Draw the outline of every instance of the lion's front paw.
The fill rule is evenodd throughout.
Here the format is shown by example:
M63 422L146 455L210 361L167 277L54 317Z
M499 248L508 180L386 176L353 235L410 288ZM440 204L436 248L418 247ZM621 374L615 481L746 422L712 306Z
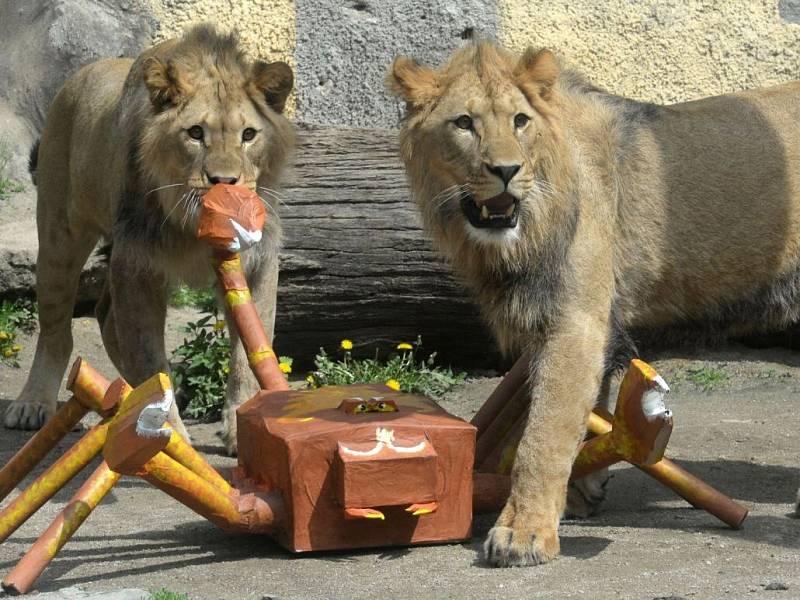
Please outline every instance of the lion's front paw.
M570 482L567 495L566 516L574 518L587 518L597 513L606 495L606 487L610 477L607 469L603 469Z
M560 550L559 538L556 529L520 527L512 527L497 525L490 530L484 545L484 549L486 560L491 566L500 567L511 567L537 565L551 560L557 556Z
M230 456L236 456L238 452L237 427L235 418L231 419L224 419L223 417L222 428L220 434L227 453Z
M16 429L33 430L40 429L49 418L52 417L56 409L55 403L43 403L21 400L17 400L8 407L5 414L4 421L5 427L11 429Z

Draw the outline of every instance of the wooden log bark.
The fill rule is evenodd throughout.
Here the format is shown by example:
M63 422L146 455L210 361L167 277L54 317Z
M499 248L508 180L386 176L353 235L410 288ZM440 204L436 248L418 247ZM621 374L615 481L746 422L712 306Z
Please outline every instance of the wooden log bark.
M354 341L356 354L377 347L388 349L403 341L413 342L419 334L423 336L423 352L437 351L437 362L462 367L496 367L499 363L497 350L464 286L456 280L423 232L409 191L399 154L396 131L301 125L295 161L282 192L286 202L280 210L286 237L281 262L275 345L277 352L293 356L305 368L321 346L332 352L344 337Z

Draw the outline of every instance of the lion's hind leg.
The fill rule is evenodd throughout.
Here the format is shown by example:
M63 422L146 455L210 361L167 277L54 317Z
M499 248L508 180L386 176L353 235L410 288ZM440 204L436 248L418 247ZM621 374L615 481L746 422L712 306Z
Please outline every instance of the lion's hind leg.
M38 210L39 251L37 261L37 297L39 324L39 332L33 364L22 392L6 411L4 421L5 427L15 429L38 429L55 412L58 392L72 349L71 322L81 270L100 236L95 229L86 223L69 225L65 203L57 207L50 205ZM44 192L40 189L40 203Z

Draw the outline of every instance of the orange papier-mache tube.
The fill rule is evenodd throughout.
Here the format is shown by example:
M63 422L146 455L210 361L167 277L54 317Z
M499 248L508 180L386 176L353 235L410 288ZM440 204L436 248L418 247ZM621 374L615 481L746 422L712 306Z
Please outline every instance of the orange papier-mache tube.
M243 187L219 184L212 187L204 196L197 234L199 239L209 244L214 250L214 266L217 277L223 289L226 303L247 354L249 364L261 388L272 391L289 389L286 379L280 370L278 360L272 348L252 299L242 266L241 259L236 249L246 249L246 243L260 237L266 217L263 204L255 192ZM250 235L249 241L241 239L243 235Z
M0 471L0 502L4 499L24 478L80 421L91 409L105 417L113 408L105 405L103 399L110 382L79 358L75 362L70 372L67 386L73 394L67 402L8 462Z

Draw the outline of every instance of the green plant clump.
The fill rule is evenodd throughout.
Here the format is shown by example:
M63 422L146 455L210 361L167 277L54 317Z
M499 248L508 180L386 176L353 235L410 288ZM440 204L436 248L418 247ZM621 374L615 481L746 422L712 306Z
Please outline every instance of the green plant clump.
M181 592L175 592L171 591L166 588L163 588L156 590L151 593L151 600L189 600L188 594Z
M690 380L707 392L715 389L724 383L728 378L728 374L723 370L708 366L688 370Z
M193 307L205 312L213 313L217 310L215 294L211 289L195 289L183 284L181 284L172 291L169 300L169 305L176 308Z
M219 415L224 399L225 387L229 371L230 351L230 341L226 334L224 321L219 319L212 313L196 321L188 323L184 329L187 336L179 347L172 354L172 382L179 396L187 398L188 402L182 413L193 418L211 418Z
M17 300L13 301L5 300L0 303L0 363L19 368L18 355L22 348L17 339L19 331L29 333L35 330L37 320L35 306L30 300Z
M7 141L0 139L0 200L5 200L9 198L12 193L24 191L24 186L20 183L11 179L7 175L7 170L11 157L11 149Z
M383 383L395 389L439 398L454 386L466 379L466 373L455 373L449 368L435 366L436 352L431 353L427 358L417 358L422 342L419 336L414 344L402 343L397 346L397 352L392 354L384 361L380 359L377 352L374 358L357 359L352 356L352 342L344 339L340 345L341 359L330 357L322 347L315 358L315 369L306 380L311 388L326 385L345 385L357 383Z

